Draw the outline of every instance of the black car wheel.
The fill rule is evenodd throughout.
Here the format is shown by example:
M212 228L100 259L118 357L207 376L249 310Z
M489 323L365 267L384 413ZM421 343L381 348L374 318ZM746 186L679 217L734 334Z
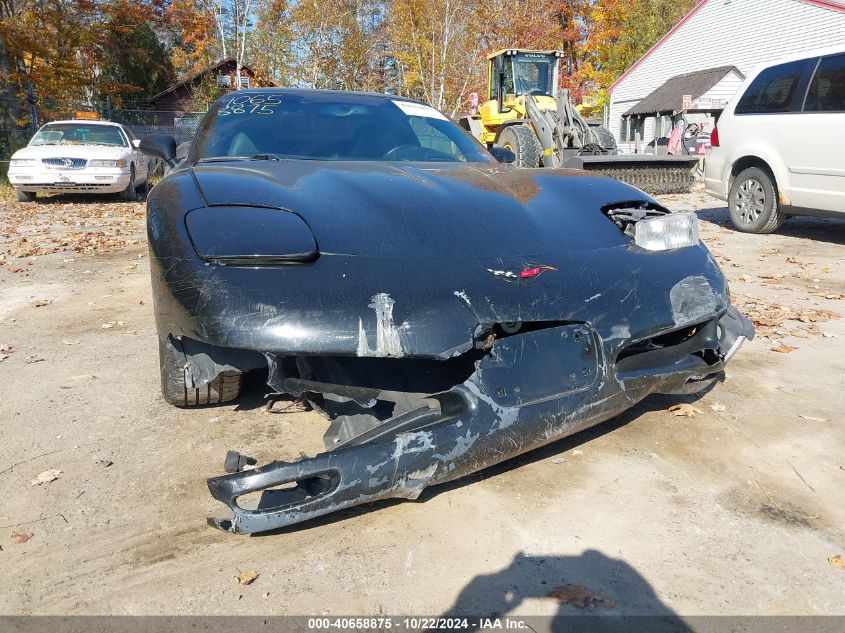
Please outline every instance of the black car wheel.
M128 202L132 202L137 200L137 194L135 176L135 169L133 164L130 168L130 180L126 188L120 194L120 200Z
M34 202L36 199L36 193L32 192L27 192L19 190L16 190L16 196L18 202Z
M777 192L772 176L763 169L756 167L752 167L744 170L736 177L731 188L728 200L731 220L733 224L739 231L753 233L770 233L778 229L784 222L785 216L779 208Z
M239 395L242 382L242 374L235 371L225 371L219 374L208 383L200 387L189 387L186 372L187 359L184 353L176 347L170 337L164 340L159 340L160 369L162 394L167 402L178 407L185 407L224 403L236 399Z
M539 167L539 162L541 151L541 146L532 128L524 124L519 124L510 126L504 129L499 136L496 145L509 150L515 154L516 158L513 164L522 167L530 167L534 168Z

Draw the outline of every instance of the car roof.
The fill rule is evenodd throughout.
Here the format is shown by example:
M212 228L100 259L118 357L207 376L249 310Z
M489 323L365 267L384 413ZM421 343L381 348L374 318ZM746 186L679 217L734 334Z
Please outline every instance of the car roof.
M845 53L845 45L841 45L829 46L805 51L800 53L796 53L764 63L755 68L750 77L758 74L763 70L786 63L819 57L841 54Z
M52 121L44 124L44 125L59 124L84 124L113 126L122 127L122 125L118 123L109 121L96 120L80 119L73 119L69 120L62 120Z

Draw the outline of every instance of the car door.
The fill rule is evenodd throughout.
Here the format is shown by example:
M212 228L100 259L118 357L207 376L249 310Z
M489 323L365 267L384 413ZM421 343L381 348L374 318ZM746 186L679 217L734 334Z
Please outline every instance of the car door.
M792 204L799 207L845 213L845 117L845 53L821 57L817 62L806 95L801 112L793 117L789 125L780 130L784 155L790 175Z
M149 161L147 157L136 147L138 140L132 131L127 128L123 128L130 144L132 160L136 167L136 183L140 183L145 182L148 176L148 167Z

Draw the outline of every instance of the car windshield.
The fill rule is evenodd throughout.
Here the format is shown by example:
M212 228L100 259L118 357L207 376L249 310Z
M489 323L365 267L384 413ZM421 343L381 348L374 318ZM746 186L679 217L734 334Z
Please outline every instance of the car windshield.
M553 55L538 53L522 53L515 56L514 60L516 84L516 94L543 94L552 96L555 88L555 71L558 59Z
M45 125L35 134L29 146L56 145L100 145L122 147L127 147L126 142L118 127L111 125L98 125L79 123L59 123Z
M216 102L198 130L192 148L192 161L234 158L379 161L494 162L493 158L479 143L435 109L418 103L396 99L345 93L248 92L238 91Z

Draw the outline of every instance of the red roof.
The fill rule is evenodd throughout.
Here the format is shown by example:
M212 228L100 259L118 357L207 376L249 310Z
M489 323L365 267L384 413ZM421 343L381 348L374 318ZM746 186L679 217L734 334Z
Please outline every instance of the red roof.
M632 72L690 19L706 4L708 0L698 0L696 6L680 19L678 23L674 26L655 44L640 58L629 68L608 88L608 92L612 93L616 86ZM820 7L838 11L845 12L845 4L840 3L843 0L800 0L800 1Z

